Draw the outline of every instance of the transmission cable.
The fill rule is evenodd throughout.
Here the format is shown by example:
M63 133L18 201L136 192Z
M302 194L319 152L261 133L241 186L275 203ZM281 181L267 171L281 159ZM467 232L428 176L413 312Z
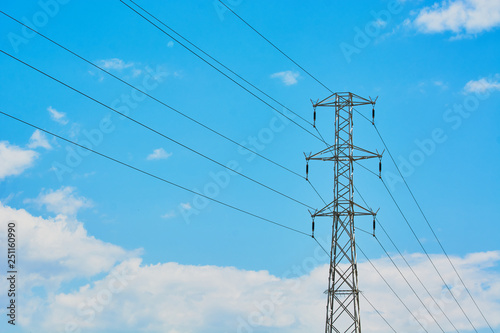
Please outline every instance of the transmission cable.
M358 244L358 248L361 252L365 258L370 264L382 279L392 292L398 299L408 311L416 321L417 321L424 331L428 333L427 329L426 329L420 321L413 313L408 307L406 304L387 281L376 267L372 262L366 255L359 245Z
M422 305L440 329L444 333L446 333L437 320L428 308L404 275L385 249L381 243L375 235L359 227L355 227L355 229L370 235L374 237L382 248L394 266L395 266L399 273ZM427 331L416 317L395 292L389 284L364 253L360 247L360 250L373 267L397 297L403 304L410 313L419 323L426 332ZM370 170L360 163L356 163L361 166L367 170L375 174L375 173ZM355 186L354 187L355 191L361 196ZM319 135L323 138L321 134L317 128L317 130ZM368 207L366 201L362 198L366 206ZM320 194L321 200L326 203ZM328 144L323 140L324 144L328 146ZM317 240L315 241L319 244ZM326 252L324 248L322 249Z
M222 1L220 0L218 1L224 6L246 25L261 37L284 56L304 72L331 93L333 94L333 91L332 91L325 85L299 64L290 57L273 43L257 30L240 16Z
M197 57L239 86L268 106L288 119L314 137L328 145L317 128L315 128L319 136L319 137L314 134L300 125L269 104L223 72L198 54L167 32L133 8L122 0L118 0L138 15L162 32L171 38ZM283 104L232 70L209 54L184 37L168 25L132 0L129 1L133 4L162 25L174 33L180 38L189 44L209 58L255 89L273 101L278 104L309 124L312 125L311 123L295 112L287 107ZM306 179L314 191L319 194L317 190L311 182ZM292 171L294 173L300 177L305 179L306 178Z
M318 191L312 183L302 175L275 161L243 145L206 125L199 121L189 116L177 109L169 105L141 89L124 80L92 62L50 38L33 29L1 10L0 13L4 15L38 35L73 55L117 80L148 97L173 111L204 128L232 143L244 149L277 166L307 181L313 190L319 195ZM321 137L321 133L318 133Z
M253 84L232 70L209 54L193 43L161 20L157 17L152 14L144 8L132 0L128 0L132 3L137 7L168 29L197 50L209 58L228 71L267 97L285 109L289 111L298 117L305 122L312 126L313 124L309 121L303 117L287 107ZM187 47L181 44L185 48L187 49Z
M478 332L461 305L459 303L457 299L444 279L436 266L433 261L416 234L399 205L392 194L384 181L381 177L370 170L360 163L356 163L363 168L380 178L385 188L389 194L393 202L394 202L400 213L403 217L411 231L414 237L418 242L420 246L436 271L449 292L452 296L455 301L475 331ZM452 324L456 331L458 329Z
M185 145L175 140L145 124L111 107L88 95L75 88L40 70L34 67L10 54L0 49L0 52L6 55L30 68L72 90L83 96L108 109L124 117L142 127L196 154L214 163L251 181L301 205L311 209L315 209L314 208L304 203L268 186L221 163L201 153L196 150Z
M403 260L424 289L428 295L434 302L438 308L455 330L458 333L459 331L439 304L422 281L413 268L409 263L393 240L388 233L383 225L377 217L375 217L376 221L383 231L386 236L397 251L399 255ZM367 207L369 206L364 198L358 189L354 186L355 190L362 200ZM376 236L377 241L380 243L380 240ZM383 250L385 251L387 255L387 251Z
M123 4L163 33L171 38L180 45L220 73L256 98L269 107L286 118L299 127L317 139L320 140L316 135L306 128L295 121L254 93L218 68L195 52L173 36L149 19L128 4L122 0L118 0ZM140 8L145 12L163 25L169 27L164 23L158 19L147 11L138 6ZM292 111L295 115L302 119L304 118ZM308 124L312 124L306 120L305 120Z
M384 317L378 310L368 299L364 294L363 292L360 292L361 295L368 303L377 313L384 321L392 330L393 332L397 333L397 332L393 327Z
M448 291L451 295L459 307L466 318L473 328L476 333L478 332L476 328L458 300L451 290L451 289L442 276L437 267L425 248L420 240L403 212L401 208L390 191L383 179L381 180L396 206L406 223L410 229L414 237L417 241L434 268Z
M4 112L0 110L0 114L10 118L33 128L55 137L68 143L88 151L111 161L148 176L193 194L198 195L223 206L227 207L245 214L254 217L263 221L291 231L311 238L311 235L305 232L299 230L274 221L224 202L187 188L171 181L136 167L100 152L77 143L45 129L26 121ZM374 309L378 314L391 328L395 332L394 328L392 327L382 315L373 305L366 296L362 295L365 299ZM323 250L328 254L322 245L314 237L314 239Z
M408 280L394 261L376 235L372 235L390 260L401 276L409 287L430 316L433 320L438 326L443 333L445 332L435 317L425 304Z
M11 19L45 39L87 63L97 69L103 72L126 85L139 92L191 121L232 143L246 150L291 173L305 179L305 177L281 164L272 160L253 150L241 144L221 133L193 118L189 116L177 109L169 105L141 89L124 80L78 54L50 38L35 30L1 10L0 13Z
M437 242L441 250L444 254L467 293L473 302L476 308L479 312L491 331L495 333L491 325L485 316L483 312L477 303L475 299L455 266L441 242L430 222L424 212L405 178L402 173L393 156L390 150L382 136L377 126L373 121L369 119L360 112L354 108L354 111L361 115L365 119L372 124L375 130L385 149L388 153L390 158L401 178L417 207L419 211L423 217L427 225ZM387 192L389 190L386 185ZM377 175L379 178L381 177Z
M100 152L77 143L73 141L26 121L4 112L0 110L0 113L12 119L48 134L73 145L79 147L109 160L158 180L196 195L200 196L229 208L251 216L261 220L306 236L311 236L308 234L299 230L268 219L261 216L229 204L213 198L193 190L187 188L171 181L136 167Z
M491 325L487 319L469 290L455 266L451 260L448 254L445 250L441 242L423 211L414 194L406 180L403 176L389 149L377 127L373 122L373 125L380 139L388 153L399 174L420 212L426 222L426 223L447 259L461 283L464 287L475 306L493 333L495 333Z

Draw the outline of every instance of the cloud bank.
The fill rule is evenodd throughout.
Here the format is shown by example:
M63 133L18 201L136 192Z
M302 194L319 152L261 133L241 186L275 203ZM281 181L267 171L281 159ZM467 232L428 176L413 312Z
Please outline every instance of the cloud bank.
M103 332L226 332L287 332L298 333L323 330L326 299L324 293L327 284L328 266L321 263L307 273L291 273L278 277L266 271L251 271L230 267L184 265L167 261L155 264L143 264L139 252L126 250L121 247L96 239L88 234L82 223L61 214L54 218L45 219L34 216L24 210L0 205L0 223L3 227L10 220L18 221L23 261L23 288L25 295L20 323L26 330L34 329L38 332L68 331ZM500 312L500 275L496 269L500 260L500 250L452 258L478 303L493 324L499 327L500 319L496 314ZM421 329L368 263L359 263L360 289L397 331L417 332ZM436 300L459 330L467 331L471 328L457 306L445 291L443 285L424 256L417 253L406 257ZM372 261L429 332L437 332L438 328L404 282L388 259L380 258ZM486 326L461 286L446 258L441 255L434 255L433 259L452 290L479 329ZM395 257L402 271L445 329L449 332L453 329L401 260ZM374 332L388 332L389 328L365 300L361 298L363 325ZM290 272L298 272L312 261L318 263L325 260L312 255L290 268ZM45 289L45 293L36 293L37 288ZM0 287L5 288L3 280ZM6 240L3 233L0 238Z
M449 31L458 34L475 34L493 29L500 26L500 2L488 0L457 0L455 1L444 1L425 8L421 9L413 22L419 31L425 33L440 33Z

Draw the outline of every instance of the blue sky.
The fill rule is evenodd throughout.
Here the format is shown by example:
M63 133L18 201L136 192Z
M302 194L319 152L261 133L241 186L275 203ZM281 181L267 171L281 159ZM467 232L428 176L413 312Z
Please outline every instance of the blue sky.
M327 262L312 239L201 198L76 147L0 114L0 157L1 247L5 248L6 223L13 218L19 223L20 291L19 325L14 330L2 320L0 326L10 332L74 331L71 325L88 332L217 332L222 331L299 332L323 328ZM499 1L462 0L448 1L363 1L354 3L231 0L228 5L309 72L334 91L350 91L365 97L377 97L376 124L432 226L493 327L499 327L500 304L498 226L500 137ZM246 92L118 1L55 1L4 4L1 10L106 70L231 139L304 176L304 153L323 150L321 142ZM221 167L124 118L2 53L0 57L0 110L189 189L309 234L312 223L307 208ZM253 155L128 87L1 14L0 49L197 151L312 207L322 208L323 203L305 180ZM329 92L262 39L216 1L185 1L138 3L216 59L307 120L312 121L311 101L328 97ZM461 332L474 331L455 303L446 301L442 282L422 256L422 250L378 178L357 166L354 183L362 194L392 238L439 298ZM461 286L386 152L382 175L428 253L432 255L480 333L490 331ZM422 331L398 303L360 253L360 287L396 328ZM358 230L357 241L423 321L429 319L373 237ZM81 309L108 286L107 282L124 267L133 271L132 278L91 316ZM373 151L385 149L372 125L357 114L354 120L355 144ZM318 162L310 164L309 178L325 199L332 200L332 165ZM328 142L334 141L332 110L319 110L317 125ZM363 321L381 333L390 329L362 299ZM332 221L316 220L316 236L327 248ZM377 229L381 243L404 266L388 239ZM358 228L371 231L371 218L356 220ZM270 302L272 290L283 290L285 300ZM289 117L312 132L313 128L295 115ZM363 165L377 173L378 164L370 160ZM255 92L280 112L283 107ZM273 304L267 314L258 304ZM370 106L358 110L371 118ZM441 317L446 332L454 329ZM441 331L431 322L428 332ZM259 321L249 320L257 310Z

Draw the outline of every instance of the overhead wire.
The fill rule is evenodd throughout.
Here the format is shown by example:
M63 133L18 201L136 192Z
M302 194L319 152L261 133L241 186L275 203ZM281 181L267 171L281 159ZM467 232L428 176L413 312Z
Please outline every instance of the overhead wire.
M256 33L272 46L274 48L289 60L304 72L331 93L333 94L333 91L331 90L324 84L294 60L290 57L278 47L262 34L251 25L234 11L222 1L218 0L218 1L232 13L245 24Z
M491 331L494 333L494 330L468 288L463 280L463 279L448 255L426 216L408 184L403 176L383 138L375 124L365 116L356 110L354 110L367 120L372 123L378 135L389 154L392 161L396 167L404 183L428 226L431 230L445 256L464 287L475 306L480 313L483 319L487 324ZM222 1L219 0L224 6L246 25L264 39L268 43L282 54L289 60L302 70L309 76L331 93L334 92L324 84L308 71L289 56L278 47L261 33L240 16Z
M407 225L410 229L414 237L420 245L426 256L431 263L438 275L457 304L468 321L476 332L477 331L474 325L467 314L464 310L461 304L460 304L448 285L445 281L437 267L426 250L410 224L402 210L392 194L382 178L378 175L364 166L360 163L356 163L360 166L371 173L380 178L384 186L388 192L392 200L395 204L406 222ZM457 332L458 331L455 326L451 321L445 313L445 315L448 319Z
M231 168L201 153L194 149L187 146L176 140L129 116L117 110L71 86L33 66L10 54L0 49L0 53L4 54L24 65L49 78L87 98L100 105L120 115L138 125L170 141L202 157L253 182L303 206L314 210L314 208L277 190Z
M421 322L409 308L407 305L401 298L391 285L384 277L372 262L361 248L359 245L357 247L361 252L365 258L370 264L372 267L382 279L384 282L401 303L422 328L425 332L429 332L428 331Z
M443 333L446 333L435 317L425 304L421 298L398 267L375 235L375 234L367 231L361 228L355 226L354 228L357 230L375 237L377 241L398 271L412 291L417 298L434 321ZM413 313L406 305L375 266L358 245L358 247L368 261L380 276L382 279L396 296L409 312L425 331L428 332L423 325ZM370 303L362 293L361 294L375 310L390 327L394 330L394 329L380 313L373 304ZM319 130L315 127L318 132L324 143L328 148L328 144L324 140ZM356 163L372 173L376 175L373 171L370 170L360 163L356 162ZM318 194L322 200L326 205L326 203L319 193ZM315 239L318 244L320 243ZM356 192L359 193L356 188ZM331 259L331 253L330 255L330 261ZM324 248L322 249L326 252ZM366 200L365 203L366 206Z
M265 96L285 109L289 111L302 120L312 126L312 123L294 111L290 109L274 98L259 88L225 65L202 49L193 43L157 17L143 7L138 4L133 0L128 0L132 3L137 7L168 29L197 50L234 75L238 78L258 91ZM181 44L181 45L187 49L187 47ZM173 37L169 35L169 37Z
M361 295L383 320L395 333L396 331L394 328L380 312L368 299L363 292L360 292ZM400 300L410 313L421 326L425 331L425 329L421 323L414 315L411 311L402 301L378 270L374 267L377 272L389 287L394 293L399 300ZM323 143L328 147L329 147L328 143L324 139L321 133L317 127L315 128L321 138ZM354 226L355 230L371 235L375 236L371 233L361 228ZM314 239L323 250L328 255L327 251L324 248L319 242L313 235ZM323 198L318 192L316 192L321 199L326 206L327 204ZM332 251L329 255L330 259L330 266L332 259ZM365 256L372 266L374 264ZM373 172L361 164L359 164L371 172ZM338 266L337 269L341 270ZM436 322L441 329L440 327L436 320ZM333 157L333 153L331 151L332 155ZM425 306L422 301L423 306ZM434 318L432 314L430 315ZM407 282L406 278L405 279Z
M444 247L441 242L423 211L414 194L393 157L389 149L377 127L373 122L373 125L378 135L389 155L391 160L395 166L399 174L415 203L437 242L452 268L471 299L484 320L487 324L490 330L494 333L494 331L490 323L485 316L483 312L472 295L469 289L453 263ZM389 190L386 185L387 190Z
M55 137L68 143L100 156L106 159L114 162L133 170L183 190L202 197L232 209L280 227L309 237L311 236L307 233L299 230L274 221L235 206L216 199L199 192L192 190L159 176L153 174L130 164L126 163L108 155L95 150L71 140L38 126L7 113L0 110L0 114L5 116Z
M59 43L11 16L0 9L0 13L21 25L27 29L66 51L71 54L97 69L119 81L124 84L141 93L162 105L191 121L230 142L244 149L277 166L283 169L304 179L305 177L283 165L263 155L258 152L243 145L197 120L192 117L185 114L178 109L171 106L159 99L153 96L147 92L122 79L121 78L100 66L92 62L80 55Z
M282 167L288 170L286 167L284 167L260 155L257 153L251 150L249 150L255 153L258 155L277 165ZM313 185L311 184L310 181L308 181L313 188L316 191L316 193L320 194L316 190ZM292 199L292 200L296 201L296 200L285 195L286 197L288 197L289 199ZM297 173L294 172L295 172L290 170L289 171L291 171L292 173L294 173L298 175ZM302 67L298 66L305 71ZM321 138L323 142L324 141L323 138ZM299 175L300 177L305 178L302 176ZM319 130L318 133L321 135L321 133L319 133ZM165 106L170 107L168 105ZM200 124L205 127L204 125ZM484 318L484 316L483 317L485 320L486 318ZM320 81L317 80L320 83ZM122 82L127 83L123 81ZM267 97L270 97L270 96L267 96ZM244 147L245 148L248 149L248 148ZM241 175L245 177L244 175ZM270 188L271 190L274 190ZM302 204L305 205L305 204L301 203ZM450 263L451 263L451 260L450 260ZM306 71L307 73L310 74ZM123 1L121 1L122 3ZM296 65L298 65L297 63ZM280 193L281 195L282 193ZM412 194L412 196L414 195ZM431 226L429 225L429 227ZM457 272L457 274L459 273ZM469 292L469 294L471 293ZM470 295L472 297L472 295ZM133 1L132 2L134 3ZM292 60L292 59L289 59ZM326 86L325 86L326 89ZM236 142L233 142L236 143ZM264 186L267 187L267 186ZM308 207L311 208L311 207ZM475 303L475 300L474 303ZM477 303L476 306L477 306ZM365 118L367 118L365 117ZM378 130L377 131L378 132ZM398 170L398 171L400 171ZM407 183L405 182L405 183ZM407 186L409 186L407 185ZM306 205L306 206L308 206ZM423 212L422 213L423 214ZM426 217L424 216L424 217ZM436 237L438 237L436 236ZM140 91L140 90L139 90ZM418 204L418 203L417 203ZM420 208L420 207L419 208ZM366 232L366 231L365 231Z
M385 248L376 235L373 235L373 237L377 242L391 262L401 276L422 305L427 312L443 333L445 332L445 331L439 323L435 317L413 287L406 277L403 273Z
M166 179L119 160L106 154L100 152L54 133L41 127L7 113L0 110L0 114L10 118L16 121L53 136L56 138L83 149L90 152L135 171L183 190L200 196L224 206L240 212L284 229L309 237L311 237L310 234L274 221L235 206L216 199L185 187ZM396 331L384 317L373 305L365 295L362 295L364 299L368 302L393 331L397 333ZM313 237L316 242L328 256L328 253L318 240Z
M164 105L170 108L179 113L179 112L171 107L160 101L150 95L131 85L125 81L121 79L106 71L90 62L82 57L79 56L73 52L62 46L56 43L50 39L42 35L37 32L40 35L50 41L55 43L56 45L60 46L64 49L92 65L93 65L98 68L110 75L114 77L122 82L143 93L149 97L150 97ZM293 173L298 174L290 170L283 166L278 164L273 161L268 159L257 153L251 150L249 151L251 151L256 154L277 165ZM218 134L227 139L228 139L228 138L224 136L219 133L214 131L206 126L187 116L186 117L192 120L206 128ZM287 227L276 223L271 221L271 223L273 223L287 228L289 229L291 229ZM308 181L315 191L319 194L311 183ZM285 195L288 198L298 202L297 200L296 200ZM244 148L248 150L249 150L247 147L241 146ZM319 135L321 136L321 133L316 129L317 130ZM5 14L3 11L2 14L3 14L10 17L10 16ZM58 82L63 84L61 81L55 80ZM239 144L229 139L229 140L239 145ZM29 66L29 65L21 61L24 64ZM323 137L321 137L321 140L324 141ZM266 186L264 186L272 190L274 189L272 189ZM206 197L206 196L196 193L202 196ZM64 138L60 137L59 138L66 140L65 139ZM130 165L124 164L125 165L131 167ZM296 230L292 228L291 230L298 231ZM10 55L4 52L2 53L5 53L6 55ZM279 103L277 101L273 99L275 102ZM271 98L270 96L266 95L266 96ZM247 178L249 178L243 175L241 175ZM300 177L304 178L304 177L299 175ZM283 195L282 193L276 192L278 193ZM220 203L219 201L215 200L215 201ZM55 78L48 76L53 79ZM33 68L32 66L32 68L36 70L36 68ZM42 72L40 72L43 74L46 74ZM2 112L5 116L6 114ZM302 233L305 235L308 235L304 233ZM324 248L322 249L326 252ZM101 105L106 106L104 105L100 103ZM300 202L299 203L306 205ZM316 242L318 241L315 238ZM72 88L70 87L68 86L68 88ZM93 100L97 102L99 101ZM50 134L53 134L51 133L47 132ZM86 147L80 146L84 148ZM257 183L261 185L263 184ZM367 231L361 230L365 232ZM317 243L321 246L321 244ZM123 114L120 115L124 116ZM41 130L43 129L38 128ZM209 159L212 161L214 160ZM73 89L73 90L77 91L74 89ZM169 138L168 138L168 139L172 140ZM191 191L192 192L194 193L195 192ZM18 60L20 59L15 59ZM88 97L90 96L85 96ZM65 141L67 141L70 142L67 140ZM227 206L230 207L232 206ZM313 207L308 207L311 208Z
M386 319L380 312L368 299L364 294L363 292L360 292L361 295L368 303L377 313L384 321L392 330L393 332L397 333L397 332L394 328Z
M410 264L402 253L398 246L395 243L388 233L383 225L377 217L375 217L377 223L380 227L393 246L397 251L399 255L413 274L420 284L424 289L429 297L433 300L434 303L457 333L459 332L455 325L448 316L444 310L439 304L426 286ZM369 206L359 190L354 186L356 192L360 197L364 203L367 207ZM377 241L389 257L388 253L385 249L378 238L379 237L375 237Z
M120 2L142 18L155 27L163 33L171 38L180 45L214 69L240 87L256 98L263 103L278 113L285 117L297 126L317 139L320 140L316 135L306 128L298 123L294 120L273 106L233 78L228 75L204 58L169 33L163 29L158 25L129 5L122 0L119 0ZM161 24L168 27L165 23L158 19L147 11L140 7L143 11L159 22ZM290 111L300 118L305 119L293 111L292 111ZM306 119L305 121L310 124Z
M244 149L292 174L296 175L302 179L306 180L315 193L319 195L319 193L314 185L306 177L275 161L240 143L219 132L188 115L162 101L143 90L122 79L109 71L101 67L59 43L38 31L33 29L27 25L1 10L0 13L45 39L52 43L97 69L139 92L191 121L230 142ZM317 132L320 136L321 133Z
M212 60L249 85L273 101L294 114L306 122L310 125L312 124L277 100L266 93L232 70L183 36L161 20L150 12L132 0L128 0L138 8L175 34L180 38ZM276 111L279 111L237 82L205 59L153 22L126 3L122 0L118 0L123 4L152 25L171 38L200 59L242 88L257 98ZM305 131L307 132L321 141L328 145L318 129L315 127L319 137L307 130ZM308 180L307 180L309 184L315 192L315 193L319 195L319 193L313 184ZM299 124L293 122L297 125Z
M442 281L445 287L456 303L476 333L478 332L475 326L452 291L450 287L443 277L441 273L420 240L416 234L416 233L403 212L401 208L390 191L383 179L381 179L384 186L388 192L407 225L411 231L412 234L419 244L421 248Z
M244 82L246 83L271 100L298 117L310 125L312 125L312 123L301 116L259 88L237 73L203 50L186 38L150 12L132 0L129 0L131 3L165 27L171 31L181 39L209 58ZM156 24L140 13L122 0L118 0L123 4L145 20L172 39L187 50L234 83L271 108L320 141L325 142L325 141L320 132L316 129L320 137L317 136L284 114L242 85L205 59ZM314 185L308 180L307 181L309 184L316 193L318 192ZM300 177L305 179L304 177L294 172L292 172Z

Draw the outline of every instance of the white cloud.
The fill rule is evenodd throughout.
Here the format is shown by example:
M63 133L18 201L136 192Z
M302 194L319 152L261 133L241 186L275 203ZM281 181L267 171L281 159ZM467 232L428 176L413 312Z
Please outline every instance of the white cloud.
M173 153L168 153L162 148L157 148L159 149L154 149L154 151L150 154L147 156L147 160L157 160L166 159L173 155L171 154Z
M68 121L64 112L60 112L53 108L54 107L49 106L47 109L51 117L51 119L63 125L65 125L69 122Z
M500 91L500 83L498 80L494 80L490 78L482 78L478 80L472 80L466 83L464 90L465 93L483 93L489 91L497 90Z
M167 47L172 48L174 46L174 42L173 41L169 41L167 44Z
M445 82L438 80L437 80L433 82L434 85L443 89L444 90L448 89L448 84Z
M108 273L116 263L136 255L136 252L129 252L118 246L101 241L89 235L81 223L62 215L52 218L45 219L40 217L35 217L23 209L15 209L0 203L0 248L5 249L7 223L12 220L16 221L19 257L24 259L18 264L23 276L20 287L24 290L22 294L29 296L31 288L41 287L50 293L56 292L62 282L68 282L75 278L87 278L103 272Z
M271 78L278 78L287 86L294 85L298 83L297 78L299 77L299 73L298 72L288 71L284 71L282 72L278 72L271 75Z
M180 203L181 208L184 210L188 210L192 209L192 207L190 203L189 202L187 203Z
M48 141L44 133L37 129L35 131L30 138L30 141L28 145L28 148L34 149L40 147L47 149L52 149L52 147Z
M48 219L33 216L24 210L18 210L0 204L0 247L5 245L5 224L11 220L17 221L23 272L21 283L23 311L20 320L25 329L41 333L65 330L68 324L91 333L110 331L133 332L242 332L297 333L321 331L324 325L327 279L328 275L327 256L320 251L306 258L279 277L264 271L252 271L229 267L184 265L172 262L153 264L143 264L138 252L127 251L118 246L100 241L89 235L81 223L61 215ZM500 251L492 251L451 258L471 292L494 328L500 327L500 274L498 270ZM398 332L419 333L420 328L375 272L369 263L361 261L358 265L361 290ZM443 284L424 255L418 253L405 255L408 261L459 331L470 331L470 326L455 303L444 291ZM388 259L375 259L371 261L385 277L404 302L431 332L438 331L437 326L430 321L427 314ZM464 290L444 255L432 255L434 262L462 305L477 328L486 328L484 322ZM419 285L407 267L395 256L401 270L433 312L446 332L454 330ZM364 327L370 327L370 332L385 333L391 330L361 296L361 315ZM31 293L34 286L48 291L44 296ZM6 290L7 279L0 279L0 290ZM68 281L81 281L68 289ZM64 290L60 287L66 282ZM5 308L0 314L5 315Z
M248 271L230 267L181 265L177 263L167 263L152 265L142 265L139 258L123 261L114 271L127 268L130 277L119 291L110 293L109 286L116 285L116 273L112 273L93 283L71 292L57 293L43 309L32 310L43 314L40 321L32 324L41 325L48 331L71 322L91 333L112 330L158 332L266 332L275 333L284 332L297 333L322 331L324 323L326 297L323 293L327 286L328 265L320 265L307 274L283 278L272 275L265 271ZM500 252L473 253L463 258L451 257L478 303L495 328L500 325L500 274L492 270L500 260ZM368 264L362 261L359 265L360 286L363 293L397 331L412 333L420 332L421 328ZM457 328L462 331L470 330L470 326L456 304L443 291L442 283L422 254L407 255L410 263ZM405 303L427 328L429 332L439 331L426 312L395 269L387 259L374 259L373 262ZM433 259L460 302L477 328L485 328L485 323L464 291L460 286L446 258L436 254ZM391 330L361 296L361 316L364 327L370 327L370 332L385 333ZM430 306L434 303L418 286L410 271L401 265L402 272L420 293L424 303ZM454 330L433 304L432 311L446 332ZM311 257L304 260L299 270L306 266ZM99 302L99 295L108 295ZM92 311L91 302L97 310Z
M37 152L30 150L26 150L14 145L10 145L7 141L0 141L0 180L1 180L8 176L14 176L20 174L28 168L32 166L35 160L38 156Z
M107 59L99 60L98 63L100 66L106 69L112 69L121 71L122 70L127 68L134 67L134 63L132 62L128 62L128 63L120 59L116 58L110 58L112 59Z
M72 187L66 186L55 191L53 190L43 191L34 199L26 199L25 203L34 203L40 207L44 206L48 212L70 216L75 216L79 209L92 207L92 202L86 198L75 195L76 190Z
M170 211L166 213L161 216L164 219L170 219L176 217L176 215L174 211Z
M421 9L413 23L420 32L427 33L439 33L449 31L459 35L466 34L474 34L490 30L496 27L500 26L500 1L496 0L462 0L450 1L442 1L440 4L436 3L432 6Z

